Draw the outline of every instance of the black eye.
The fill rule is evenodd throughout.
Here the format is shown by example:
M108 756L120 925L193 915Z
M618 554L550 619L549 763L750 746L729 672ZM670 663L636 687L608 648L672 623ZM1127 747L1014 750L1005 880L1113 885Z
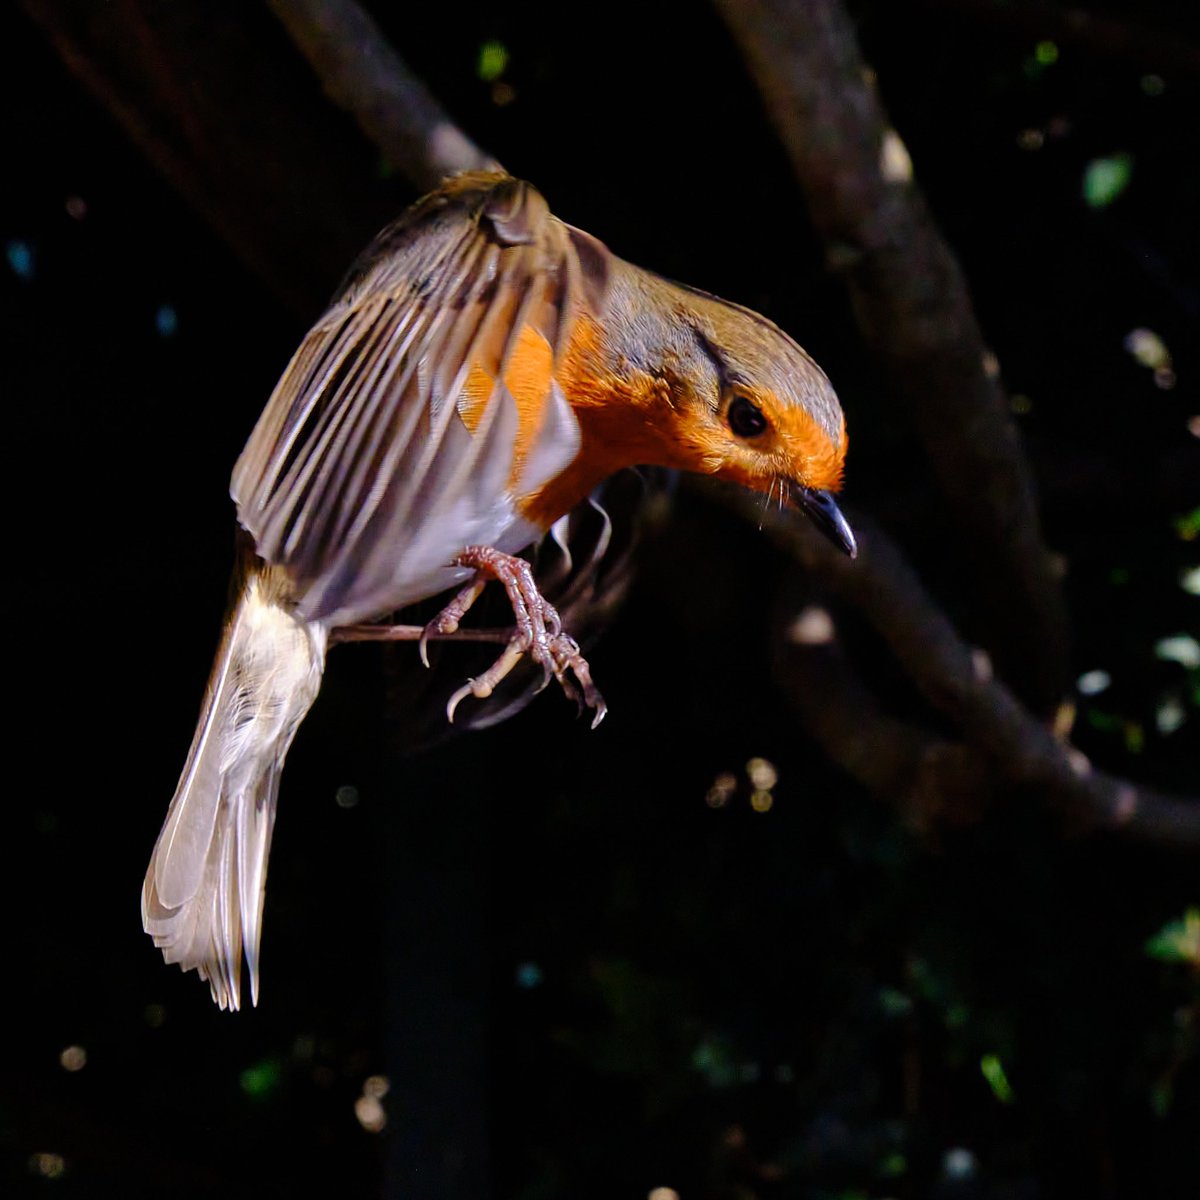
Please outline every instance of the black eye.
M732 432L738 437L749 439L761 435L768 427L767 419L759 407L745 395L736 395L730 403L727 414L727 421Z

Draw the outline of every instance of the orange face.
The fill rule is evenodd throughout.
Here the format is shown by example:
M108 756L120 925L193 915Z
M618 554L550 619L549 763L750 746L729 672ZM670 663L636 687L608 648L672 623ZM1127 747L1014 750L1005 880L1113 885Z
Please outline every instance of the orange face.
M636 465L654 465L716 476L762 493L776 494L809 512L825 532L850 553L854 541L830 494L840 489L847 444L843 415L830 383L811 358L778 328L757 314L620 264L604 321L580 317L554 375L580 423L581 449L569 468L536 493L520 499L525 515L547 526L615 470Z
M783 484L798 484L815 490L838 491L841 485L847 441L843 424L835 441L804 408L782 404L772 392L739 384L724 393L715 408L706 404L687 403L674 405L667 418L671 433L670 443L676 450L676 459L668 465L717 476L756 491L768 492Z

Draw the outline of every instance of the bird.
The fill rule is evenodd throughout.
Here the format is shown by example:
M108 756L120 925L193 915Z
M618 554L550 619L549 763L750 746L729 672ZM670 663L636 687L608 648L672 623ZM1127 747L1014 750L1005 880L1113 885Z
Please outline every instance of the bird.
M822 369L791 337L758 313L625 262L594 237L556 218L538 189L501 171L458 174L416 202L369 245L286 366L234 467L230 489L240 529L233 596L188 756L150 860L141 895L142 924L168 962L199 973L221 1010L241 1007L243 959L257 1006L267 865L285 756L320 687L327 651L335 641L391 637L385 617L406 605L458 589L420 639L454 636L474 601L491 580L502 584L514 609L514 628L497 661L452 696L447 717L467 696L486 698L520 660L530 660L600 720L606 710L586 660L521 555L614 472L637 465L689 471L734 482L803 512L845 553L855 555L855 538L834 497L842 483L847 440L843 408Z

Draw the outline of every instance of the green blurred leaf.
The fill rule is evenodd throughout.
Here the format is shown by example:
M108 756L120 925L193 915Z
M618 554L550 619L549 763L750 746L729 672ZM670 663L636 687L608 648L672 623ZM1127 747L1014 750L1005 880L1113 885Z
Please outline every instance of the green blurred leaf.
M1082 191L1084 201L1090 208L1103 208L1112 204L1128 187L1132 175L1133 157L1127 153L1120 153L1109 157L1095 159L1088 163L1084 173Z
M913 1006L911 998L895 987L885 986L878 991L878 1002L883 1015L889 1018L895 1018L907 1016L912 1012Z
M1145 732L1141 723L1134 721L1126 721L1123 726L1123 731L1125 747L1128 752L1134 754L1139 754L1145 749Z
M477 65L477 74L482 81L490 83L497 81L503 74L507 67L509 60L509 54L507 49L501 42L493 40L484 43L480 49Z
M970 1019L970 1009L963 1001L956 1001L948 1006L945 1012L945 1023L947 1028L953 1030L966 1029Z
M282 1074L280 1061L272 1057L242 1071L239 1077L239 1083L242 1090L253 1099L264 1099L279 1086Z
M1008 1080L1002 1063L998 1055L989 1053L983 1055L980 1060L980 1070L996 1098L1003 1104L1010 1104L1013 1099L1013 1090Z
M1123 723L1120 717L1102 710L1089 707L1085 712L1085 718L1090 726L1098 731L1108 733L1122 729Z
M1034 53L1035 60L1042 66L1048 66L1057 62L1059 55L1058 47L1053 41L1044 40L1037 43Z
M739 1082L741 1074L732 1049L725 1041L717 1037L709 1036L698 1043L692 1055L691 1066L695 1071L703 1076L708 1084L715 1088L729 1087Z
M1200 536L1200 508L1196 508L1175 518L1172 523L1177 535L1185 541L1191 541Z
M1146 942L1145 951L1150 956L1164 961L1189 963L1200 968L1200 907L1188 909L1181 919L1169 922Z

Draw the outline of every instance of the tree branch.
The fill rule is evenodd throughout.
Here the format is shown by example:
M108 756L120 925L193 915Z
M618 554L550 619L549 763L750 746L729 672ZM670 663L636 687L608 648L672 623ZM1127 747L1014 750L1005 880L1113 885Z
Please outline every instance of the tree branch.
M797 711L804 727L821 744L831 759L868 790L896 807L908 824L930 839L941 825L973 823L997 795L995 775L985 758L965 745L932 735L917 725L886 712L842 649L832 613L819 604L808 604L779 632L782 649L775 673L777 683Z
M372 19L352 0L266 0L319 78L326 93L340 108L353 115L366 137L422 192L436 187L445 176L468 170L499 170L500 164L471 141L453 121L424 84L412 72L379 31Z
M1052 712L1066 681L1067 622L1054 561L1041 536L1031 475L992 357L983 341L960 266L934 223L923 196L911 177L911 163L881 104L840 0L715 0L743 53L808 201L811 217L825 244L829 262L844 273L863 338L888 371L909 406L948 505L949 521L958 525L960 554L972 569L990 625L989 642L1005 676L1038 712Z
M722 500L760 527L834 595L857 609L884 639L918 691L961 730L968 744L987 758L1001 777L1013 785L1043 788L1054 803L1078 817L1087 827L1120 830L1146 841L1200 850L1200 798L1180 798L1097 771L1080 752L1063 743L1022 705L1010 689L994 675L988 655L964 642L893 542L878 529L856 518L860 550L857 560L848 560L796 513L764 510L760 498L720 489Z
M294 314L310 319L367 240L406 202L395 186L380 179L375 151L346 134L344 119L331 107L306 72L297 72L294 50L267 12L255 6L214 5L205 0L110 0L105 4L77 4L69 0L22 0L26 10L51 41L62 60L120 124L138 148Z

